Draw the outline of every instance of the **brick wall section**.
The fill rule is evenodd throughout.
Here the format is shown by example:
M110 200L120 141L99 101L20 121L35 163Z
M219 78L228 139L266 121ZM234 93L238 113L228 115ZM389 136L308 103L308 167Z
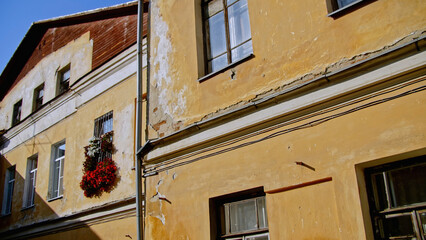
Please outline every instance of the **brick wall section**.
M93 41L93 48L92 69L93 69L101 65L111 58L136 42L137 36L137 15L132 15L107 19L61 27L57 27L48 29L28 60L18 76L15 80L14 85L21 79L44 57L64 46L71 41L90 31L90 37Z

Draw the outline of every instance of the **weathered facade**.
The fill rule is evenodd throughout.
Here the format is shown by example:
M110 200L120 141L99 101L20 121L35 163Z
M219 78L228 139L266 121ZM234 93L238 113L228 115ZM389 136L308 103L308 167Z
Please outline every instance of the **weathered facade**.
M426 54L425 49L426 3L420 0L356 1L311 0L307 1L217 0L152 0L150 6L148 94L148 143L141 152L144 163L146 198L145 239L386 239L402 236L411 239L425 239L426 195L424 173L426 158Z
M1 87L0 121L1 137L1 198L0 239L136 239L135 168L135 140L136 108L137 33L138 9L137 2L131 2L126 4L80 13L34 23L0 77ZM84 196L80 184L85 156L84 146L89 145L89 139L98 133L102 133L114 131L112 158L117 166L117 178L112 190L103 193L97 197L89 198Z

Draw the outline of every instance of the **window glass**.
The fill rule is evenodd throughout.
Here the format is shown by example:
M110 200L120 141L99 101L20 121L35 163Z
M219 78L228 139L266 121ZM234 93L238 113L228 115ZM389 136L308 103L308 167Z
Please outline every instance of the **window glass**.
M249 55L253 52L251 40L236 48L231 51L232 55L232 62L235 62Z
M14 104L12 120L12 126L13 126L20 122L21 118L22 104L22 100L19 101L15 104Z
M34 105L33 109L34 111L38 109L42 106L43 102L44 92L44 84L42 84L34 90Z
M385 186L383 173L378 173L380 174L373 175L372 178L374 188L374 193L375 197L377 200L375 206L376 204L376 210L383 210L387 208L388 208L387 198L386 195L386 191Z
M221 0L213 0L208 3L208 7L206 9L205 16L209 16L210 17L219 12L223 10L223 1Z
M225 13L221 12L208 19L208 40L210 48L209 49L209 59L213 58L225 52L226 52L226 35L225 31L224 14Z
M231 49L250 39L251 39L250 25L248 11L247 0L241 0L228 8L228 18L230 35L230 39Z
M27 168L27 177L25 183L25 189L23 207L29 207L34 205L34 200L36 183L37 165L37 156L35 156L28 159Z
M393 207L402 206L419 202L426 202L426 191L419 191L419 186L426 186L426 164L421 166L416 166L399 169L390 171L388 175L390 183L390 188L392 196L393 203Z
M409 237L405 239L413 239L411 238L416 236L413 230L413 226L412 222L411 215L400 215L398 216L391 216L387 218L386 217L385 223L388 229L389 235L387 236L392 237L399 237L406 236Z
M227 55L225 54L222 55L214 59L209 62L209 68L210 72L213 72L221 69L227 66L228 64Z
M265 198L257 198L257 209L258 213L257 214L258 216L259 228L266 228L268 225L266 211Z
M248 201L244 201L237 203L231 204L230 207L230 219L231 233L239 232L249 230L257 229L256 210L255 206L255 202L254 200L250 200Z
M426 236L426 212L423 212L419 214L420 219L420 223L422 232L423 235Z
M359 1L357 0L337 0L338 6L340 8L344 7L354 2Z
M57 147L58 151L57 153L57 157L55 158L59 158L64 156L65 154L65 144L61 144L61 145Z
M3 203L2 208L2 215L10 214L11 212L12 203L14 187L15 177L15 166L11 166L13 167L9 167L6 172L4 195Z

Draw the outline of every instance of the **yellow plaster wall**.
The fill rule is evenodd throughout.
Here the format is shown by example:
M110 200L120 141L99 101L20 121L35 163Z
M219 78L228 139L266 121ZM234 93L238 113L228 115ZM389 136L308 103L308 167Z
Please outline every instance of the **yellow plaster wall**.
M235 73L235 79L231 79L231 69L210 78L201 83L196 80L200 77L198 70L202 61L198 59L202 38L201 33L198 29L200 0L152 0L152 7L151 46L151 76L150 99L152 108L150 114L151 126L162 123L161 127L154 128L157 132L152 134L152 138L167 134L202 119L207 115L234 105L238 103L242 104L260 94L288 84L308 74L307 80L322 72L332 64L334 70L347 65L345 61L359 55L359 59L365 58L367 53L375 52L389 46L409 40L423 34L426 24L426 3L421 0L413 0L401 1L397 0L375 1L335 19L327 16L326 1L311 0L303 1L282 0L278 1L248 0L248 5L254 53L255 57L232 68Z
M361 164L375 165L384 163L391 156L396 156L392 160L400 160L409 157L407 153L418 151L417 154L426 154L426 130L425 117L426 95L424 91L415 93L347 114L315 126L279 135L275 137L167 170L147 178L147 198L146 229L147 239L210 239L209 199L211 198L261 186L267 191L295 185L329 177L333 177L331 181L277 193L266 194L267 214L269 223L270 239L373 239L366 199L362 194L365 190L363 183L362 169L355 169ZM425 85L425 81L421 82L315 117L270 131L208 152L204 155L217 152L226 148L261 139L269 135L327 116L340 113L359 106L400 94ZM194 159L204 154L185 157L180 163ZM296 164L301 161L313 167L315 171Z
M136 92L135 88L136 82L136 76L134 75L83 105L73 114L29 140L24 142L3 155L3 166L16 165L16 180L14 188L12 210L12 215L0 219L1 231L10 226L24 225L75 213L90 208L113 201L135 196L134 153L134 140L135 102ZM81 180L84 157L84 146L88 145L88 140L93 136L94 120L113 109L114 144L117 151L113 154L113 159L116 163L118 168L118 182L115 189L109 193L105 193L99 198L88 199L84 196L79 184ZM64 163L63 192L63 198L48 202L47 198L52 145L66 139L66 150ZM38 167L36 187L35 207L21 211L27 160L32 154L38 154Z
M112 221L83 227L77 229L49 235L31 239L44 240L55 240L59 239L64 240L74 240L78 239L91 240L103 239L102 240L136 239L137 236L136 231L136 224L135 226L136 218L134 217L129 217Z

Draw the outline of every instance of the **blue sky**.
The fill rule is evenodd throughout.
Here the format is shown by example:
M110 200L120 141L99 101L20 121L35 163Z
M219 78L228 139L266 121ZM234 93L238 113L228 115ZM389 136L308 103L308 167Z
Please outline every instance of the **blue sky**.
M2 73L5 67L27 32L33 22L71 14L88 10L115 5L132 1L130 0L0 0L0 73Z

